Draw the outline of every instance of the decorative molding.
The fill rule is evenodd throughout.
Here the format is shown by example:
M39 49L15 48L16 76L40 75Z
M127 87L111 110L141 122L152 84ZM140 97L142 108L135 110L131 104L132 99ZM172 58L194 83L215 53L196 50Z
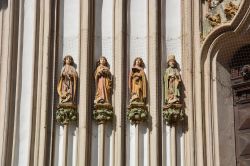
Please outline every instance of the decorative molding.
M207 14L206 17L209 22L209 24L213 27L217 26L221 24L221 15L219 14L211 15L213 14Z
M227 0L223 0L225 1L218 1L214 4L218 4L211 8L207 9L202 6L203 12L206 13L207 13L202 19L202 31L203 37L201 37L201 42L203 42L206 37L212 32L213 32L218 25L220 26L226 24L233 19L233 18L237 13L237 11L240 5L242 0L237 0L233 1Z
M225 5L224 12L226 16L227 20L231 20L236 14L239 8L239 7L232 2L229 2L229 3Z
M226 23L215 29L208 35L204 42L200 53L196 60L196 64L202 64L199 66L195 66L199 69L195 71L195 79L197 83L195 86L195 93L197 97L195 99L195 103L201 103L201 106L195 109L202 109L203 114L201 118L206 120L200 127L206 135L206 139L204 136L200 139L206 140L205 142L207 161L205 165L214 166L220 166L221 159L219 149L219 135L217 111L216 98L216 64L218 57L218 53L222 54L221 51L225 51L225 46L231 42L231 47L238 47L243 44L243 38L249 39L249 37L244 34L249 34L248 29L249 25L250 13L250 1L246 0L241 2L241 6L238 13L230 23ZM237 42L237 45L232 45L232 41ZM226 55L229 55L227 51Z

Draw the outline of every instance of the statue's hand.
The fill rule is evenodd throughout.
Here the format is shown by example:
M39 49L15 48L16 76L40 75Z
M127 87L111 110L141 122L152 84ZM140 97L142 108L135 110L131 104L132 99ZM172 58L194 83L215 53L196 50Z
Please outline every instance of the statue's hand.
M64 93L64 95L59 96L63 99L65 99L67 97Z

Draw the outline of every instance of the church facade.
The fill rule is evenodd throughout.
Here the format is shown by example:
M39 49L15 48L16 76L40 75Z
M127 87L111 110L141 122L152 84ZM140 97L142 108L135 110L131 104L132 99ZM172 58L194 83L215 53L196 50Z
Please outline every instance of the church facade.
M250 161L250 10L250 0L52 0L0 0L0 150L0 166L7 166L250 166Z

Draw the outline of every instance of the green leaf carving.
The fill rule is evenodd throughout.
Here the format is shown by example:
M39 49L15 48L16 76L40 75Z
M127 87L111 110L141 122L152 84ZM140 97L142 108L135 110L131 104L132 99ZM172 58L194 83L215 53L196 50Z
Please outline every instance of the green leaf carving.
M70 123L77 122L78 118L78 112L73 108L58 108L56 111L56 122L60 124L61 125L69 124Z

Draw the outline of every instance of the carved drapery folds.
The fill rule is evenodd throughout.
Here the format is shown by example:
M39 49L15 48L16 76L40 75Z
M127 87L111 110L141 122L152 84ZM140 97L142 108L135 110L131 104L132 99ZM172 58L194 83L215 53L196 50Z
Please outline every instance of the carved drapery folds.
M64 57L63 66L61 70L59 81L57 87L57 91L59 95L59 103L56 112L56 121L60 124L65 125L71 122L76 122L78 116L77 112L76 99L76 92L78 75L74 66L73 67L74 62L73 58L69 55L68 55Z
M164 88L163 86L164 93L163 91L164 97L163 116L164 120L171 126L177 124L179 120L180 121L184 119L184 113L182 107L183 105L181 101L181 96L182 92L181 91L181 87L182 83L181 76L177 67L177 63L174 55L169 55L167 61L168 67L165 72L164 75L163 84Z
M98 123L99 124L105 123L107 121L112 120L113 114L113 108L110 102L111 98L112 80L112 76L110 71L108 62L106 58L102 56L98 61L96 67L97 65L96 69L94 77L95 77L96 90L94 104L94 109L93 116L94 118Z
M144 71L145 65L142 59L143 58L137 57L134 61L133 66L129 75L129 80L130 98L129 105L127 113L127 117L131 122L133 124L137 124L147 120L148 114L146 103L147 99L147 80L146 75Z

